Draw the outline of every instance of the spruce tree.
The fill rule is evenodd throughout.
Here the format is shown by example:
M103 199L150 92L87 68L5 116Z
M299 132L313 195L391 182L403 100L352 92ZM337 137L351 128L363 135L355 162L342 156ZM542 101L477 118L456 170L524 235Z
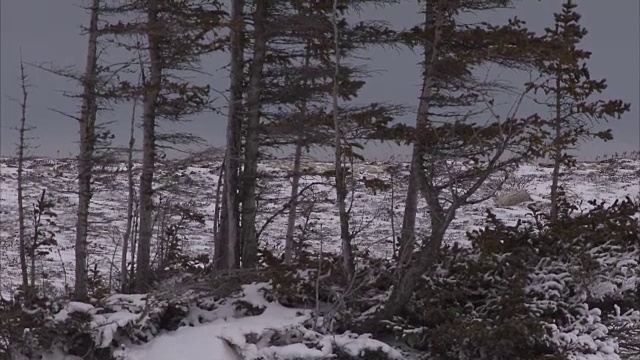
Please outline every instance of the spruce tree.
M551 203L550 218L557 219L559 206L561 170L563 166L569 168L575 166L576 158L570 151L575 149L580 141L600 139L606 141L612 139L611 130L597 130L595 125L601 122L606 122L613 118L619 118L630 109L630 105L618 99L612 100L594 99L594 95L600 94L607 88L606 79L592 79L586 63L591 58L591 52L579 48L580 43L587 34L587 30L579 24L581 15L576 12L577 4L569 0L563 4L561 12L554 14L555 26L545 29L546 41L552 45L549 58L541 63L541 71L546 77L545 81L533 86L545 95L544 105L548 106L552 115L546 122L551 130L551 141L549 155L553 164L551 191Z

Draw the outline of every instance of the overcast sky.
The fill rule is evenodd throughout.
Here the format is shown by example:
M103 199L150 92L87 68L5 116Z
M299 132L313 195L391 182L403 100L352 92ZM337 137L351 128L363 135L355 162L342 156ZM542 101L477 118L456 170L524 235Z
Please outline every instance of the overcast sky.
M49 62L59 65L74 65L81 69L86 50L86 41L80 34L80 25L87 22L88 16L79 5L81 0L1 0L0 45L0 155L10 155L14 153L17 134L13 128L18 124L20 108L11 98L18 98L20 93L18 78L20 47L25 61L35 63ZM632 104L632 111L626 114L623 120L610 123L616 139L606 144L595 142L584 146L583 154L588 156L619 151L640 150L640 0L578 0L578 10L583 16L582 23L589 31L582 47L593 52L589 67L594 78L608 78L609 88L605 95L610 98L620 98ZM78 102L63 96L63 90L74 90L74 83L29 67L30 93L28 115L28 122L38 129L31 134L38 138L32 142L39 145L34 154L52 156L69 156L77 150L78 124L50 109L55 109L71 113L77 112ZM417 105L420 70L418 66L419 56L406 52L375 50L366 55L371 58L370 67L384 72L370 80L357 102L388 101L413 106ZM530 29L540 31L552 22L552 14L560 8L562 0L518 1L516 9L488 14L482 14L482 18L503 23L508 17L516 15L527 22ZM420 21L415 0L407 0L401 5L382 10L369 11L364 14L367 18L381 18L390 22L396 27L411 26ZM223 116L211 116L195 119L187 128L202 136L212 145L224 146L225 120ZM107 116L120 122L115 127L115 134L120 143L125 143L129 110L124 109ZM220 70L210 80L213 87L223 91L228 85L228 79ZM387 145L367 149L372 157L383 158L392 151ZM226 58L220 56L208 65L214 70L224 65ZM408 114L400 120L414 123L415 114Z

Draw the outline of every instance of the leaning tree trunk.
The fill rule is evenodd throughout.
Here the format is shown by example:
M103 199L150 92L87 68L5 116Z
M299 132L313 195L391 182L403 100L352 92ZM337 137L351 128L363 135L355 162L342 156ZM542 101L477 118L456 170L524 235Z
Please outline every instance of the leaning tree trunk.
M339 213L340 227L342 251L343 267L346 274L350 280L353 276L355 269L349 224L349 216L346 206L347 189L346 184L346 174L342 162L342 133L340 124L338 103L340 66L340 48L339 43L340 39L338 25L337 12L338 0L333 0L333 6L332 23L334 32L335 52L335 67L333 81L333 90L332 99L334 131L335 135L334 140L335 153L334 156L336 192Z
M88 295L87 250L88 220L90 203L92 194L91 183L93 168L93 159L95 144L95 124L97 113L96 84L97 80L97 57L98 27L100 0L93 0L91 11L91 17L89 31L88 49L86 67L83 82L83 100L80 118L80 147L77 167L78 171L78 199L75 246L75 299L85 301Z
M218 179L216 189L216 195L214 209L214 222L213 227L214 235L214 239L213 262L216 269L226 268L220 264L222 260L226 260L225 237L224 229L225 217L224 215L226 204L222 195L225 194L224 181L224 172L226 161L226 157L223 159L219 169Z
M258 173L259 135L260 112L261 108L262 75L265 59L267 43L266 25L269 0L257 0L254 16L254 31L255 35L253 57L250 70L249 92L247 101L248 119L246 130L245 161L243 176L242 228L242 242L243 246L242 263L243 268L251 268L257 265L258 242L255 223L257 212L257 190L256 192Z
M415 262L402 273L402 278L396 282L380 314L380 318L385 319L390 319L402 309L407 300L411 297L416 286L419 280L431 267L435 263L444 239L445 231L448 226L445 222L432 219L431 224L432 230L430 236L430 240L425 248L420 251Z
M410 173L400 238L399 251L398 258L400 272L410 259L414 249L415 239L415 228L420 185L422 180L423 170L423 165L422 160L424 153L424 147L419 138L414 139L412 154ZM437 48L440 43L442 25L444 20L441 9L436 16L434 39L430 44L425 44L425 70L423 76L423 81L418 110L416 118L416 127L417 131L424 130L428 124L428 113L433 89L434 75L433 67L437 57ZM427 15L426 26L428 26L429 17Z
M381 313L382 318L389 318L397 313L402 307L404 303L410 296L419 279L435 260L443 240L445 231L451 220L445 217L445 213L438 201L438 194L424 194L425 199L429 208L431 221L431 234L426 247L421 250L418 257L410 267L409 263L413 256L414 248L415 215L418 194L423 185L424 169L422 160L424 145L418 135L414 142L414 146L410 179L410 184L414 192L407 195L415 198L406 202L412 201L413 208L405 209L405 217L401 237L410 236L405 238L401 238L399 259L394 287ZM417 131L425 130L428 124L428 114L434 78L434 65L438 55L437 48L440 42L444 17L442 6L442 0L437 6L434 36L432 44L425 53L426 60L426 66L423 78L423 83L416 122ZM412 228L406 226L411 224Z
M301 161L305 135L301 134L297 140L294 155L294 159L292 179L292 184L287 225L287 229L285 237L285 247L284 254L285 264L289 265L292 263L294 255L294 246L295 242L294 238L297 213L297 209L299 201L299 187L301 176ZM305 53L304 66L309 68L311 55L311 44L308 40L305 47ZM300 108L302 118L305 119L307 112L307 104L304 99ZM307 82L307 78L303 81L306 87Z
M147 10L147 39L150 65L148 84L144 84L146 88L143 99L144 103L143 110L143 155L139 189L139 228L137 256L137 265L135 277L136 291L141 292L147 291L151 278L150 257L151 240L153 229L153 179L155 168L155 130L157 103L162 83L162 66L160 48L160 30L162 25L158 19L158 5L157 0L149 0Z
M226 235L226 253L227 257L226 264L229 269L236 269L239 265L238 242L239 222L238 197L238 177L240 158L242 119L242 93L243 71L243 46L242 42L244 29L243 9L245 0L233 0L231 7L230 42L231 54L230 87L228 117L227 126L227 142L225 172L225 199L226 205L224 230Z
M285 239L285 247L284 254L285 264L289 265L292 263L294 254L294 239L297 210L299 185L301 176L301 171L302 143L300 140L296 144L293 168L291 193L287 225L287 229Z

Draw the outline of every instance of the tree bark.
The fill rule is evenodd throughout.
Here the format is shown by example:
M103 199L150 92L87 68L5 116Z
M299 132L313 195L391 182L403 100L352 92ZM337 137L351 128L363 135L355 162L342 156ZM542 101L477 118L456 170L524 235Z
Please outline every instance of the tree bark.
M305 134L301 134L297 140L294 154L294 158L290 204L288 216L286 236L285 237L285 251L284 256L285 260L285 264L290 265L294 256L295 239L294 241L296 219L297 215L297 209L299 201L299 185L301 177L301 161L303 146L305 143ZM305 48L305 53L304 66L309 67L312 54L311 51L311 42L307 40ZM303 119L305 118L307 113L307 103L304 99L300 106L300 111ZM307 84L307 78L304 81L305 87Z
M88 298L87 250L88 220L89 210L92 194L91 183L93 168L93 158L95 146L95 124L97 113L96 87L97 83L97 57L98 27L100 0L93 0L91 8L91 17L89 29L89 36L86 68L83 80L83 100L80 118L80 145L78 161L78 201L75 246L75 299L82 301Z
M251 268L257 266L258 238L257 240L255 221L257 213L257 188L259 145L259 133L262 84L262 75L265 59L267 43L266 25L269 0L257 0L254 16L254 31L255 35L253 57L250 69L250 79L247 103L248 117L246 132L245 159L243 177L242 228L242 242L243 246L242 263L243 268Z
M560 72L556 73L555 86L556 91L555 102L555 113L556 117L554 123L554 134L553 161L552 182L550 192L551 202L550 219L557 220L559 211L558 206L559 195L558 193L559 181L563 147L561 143L562 129L562 118L561 95L560 90L562 83L560 76L561 76Z
M339 43L340 39L338 25L337 12L338 0L334 0L333 4L332 21L334 33L335 51L335 68L333 80L333 90L332 99L334 131L335 135L334 142L335 152L334 156L336 192L339 214L342 252L343 268L348 278L352 279L355 269L349 224L349 216L346 206L347 189L346 184L346 174L342 162L342 133L340 123L338 103L340 67L340 50Z
M221 254L224 253L224 235L222 232L222 224L224 221L222 218L221 209L226 205L222 198L222 194L224 194L224 170L226 162L226 156L222 161L219 171L216 189L216 195L214 209L214 222L213 226L214 236L214 250L212 259L215 267L218 268L216 264L218 264L221 258Z
M411 296L421 276L431 269L437 260L444 238L447 229L455 217L456 209L460 207L460 203L453 203L448 209L444 209L441 204L439 198L439 192L425 186L421 186L421 194L426 200L429 211L431 231L430 236L417 255L416 259L405 269L401 269L401 278L396 282L386 303L382 312L382 318L388 319L399 312L403 307L406 302Z
M134 197L134 202L133 210L134 208L132 229L130 243L130 252L131 264L129 272L128 285L127 289L130 292L134 290L134 285L133 281L135 278L136 261L137 245L137 237L139 226L139 198Z
M394 315L401 309L403 304L410 296L420 276L430 267L439 251L447 224L443 219L437 219L445 214L437 201L437 194L423 194L429 207L431 222L431 234L428 241L427 250L423 249L420 254L420 258L405 271L413 256L415 239L415 221L417 210L417 199L424 180L424 169L422 159L425 147L418 135L414 141L410 177L399 251L397 276L393 291L385 305L383 313L386 318ZM418 132L426 128L428 124L428 115L434 79L433 68L438 55L437 47L440 41L444 16L442 6L442 0L437 5L434 36L432 43L425 47L426 66L423 78L423 83L416 121L416 128Z
M135 282L137 292L145 292L148 288L151 279L150 256L151 239L153 230L153 179L155 168L155 130L157 103L162 83L162 64L160 50L160 29L162 25L158 20L158 7L157 0L149 0L147 4L147 39L150 65L149 70L149 82L145 85L143 113L143 151L142 168L139 187L139 226L136 277Z
M292 263L294 255L294 239L297 210L299 185L301 176L301 169L302 143L300 139L296 144L294 159L292 179L291 196L288 216L286 236L285 237L285 247L284 254L285 264L289 265Z
M222 190L220 214L218 230L218 241L215 245L214 252L215 257L214 262L215 268L219 270L224 270L229 268L228 263L228 246L227 241L228 237L227 228L227 214L228 210L226 193L227 193L226 182L223 178L222 186Z
M127 154L127 189L128 193L127 204L127 211L126 215L127 221L123 241L121 261L121 290L124 294L128 288L127 281L128 277L127 266L127 261L128 247L132 231L133 222L134 190L133 167L133 155L135 140L134 134L135 124L135 118L137 101L137 97L134 101L130 124L130 135Z
M415 242L415 226L420 185L422 180L423 166L422 160L424 153L424 147L418 136L414 141L412 153L410 173L404 212L399 249L399 268L405 265L410 260ZM440 42L442 24L444 20L441 8L436 16L434 38L431 44L425 44L425 68L416 121L416 131L420 131L426 128L428 124L428 114L433 87L434 77L433 69L434 63L437 58L437 48ZM426 24L425 27L429 27L427 14Z
M243 9L245 0L232 0L231 9L230 40L231 58L229 106L227 124L227 142L225 172L225 196L226 208L225 215L226 251L227 259L226 264L229 269L237 269L239 265L239 256L238 251L239 241L238 237L239 229L238 188L238 175L240 164L241 131L242 125L242 92L243 70L243 46L242 42L244 29Z
M397 259L397 242L395 220L395 192L396 174L395 169L391 168L389 172L390 176L390 212L389 210L392 241L392 259Z

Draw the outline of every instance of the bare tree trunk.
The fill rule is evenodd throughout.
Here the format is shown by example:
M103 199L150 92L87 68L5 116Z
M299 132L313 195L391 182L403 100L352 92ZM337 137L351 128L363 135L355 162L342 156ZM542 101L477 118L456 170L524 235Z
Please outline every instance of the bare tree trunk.
M333 0L333 6L332 21L334 33L335 51L335 70L333 80L333 91L332 98L334 130L335 134L334 142L335 152L335 160L334 158L335 170L336 194L339 213L342 250L343 268L348 278L351 279L355 270L351 240L351 235L349 229L349 215L347 211L346 204L347 191L345 170L342 163L342 134L340 124L338 102L340 66L340 52L339 41L340 41L337 16L338 10L338 0Z
M215 256L214 263L215 268L219 270L224 270L229 268L228 263L228 248L227 241L228 237L227 228L227 216L228 210L227 201L227 197L223 195L221 200L220 216L218 234L218 241L215 245L214 252ZM227 190L226 185L226 181L222 181L222 194L226 194Z
M291 196L288 217L287 228L285 240L285 247L284 254L285 264L289 265L292 263L294 252L294 239L297 210L299 185L301 176L302 141L299 140L296 144L293 169L292 179Z
M424 153L424 146L417 138L413 146L408 187L402 226L400 236L399 252L398 256L400 268L405 265L410 260L415 242L415 227L420 184L423 171L423 165L422 160ZM424 130L428 124L428 113L431 99L434 76L433 66L437 58L437 48L440 43L441 32L444 19L441 7L442 3L441 0L436 19L434 38L431 44L425 44L425 58L426 66L423 77L423 83L421 92L416 120L416 127L417 131ZM428 26L428 16L426 26Z
M226 223L225 227L227 255L227 267L232 270L239 267L238 240L239 224L238 195L238 176L240 160L241 133L242 117L241 113L242 103L243 59L243 46L242 41L244 29L243 9L245 0L232 0L231 11L230 38L231 58L229 107L228 112L225 178Z
M554 130L553 159L553 163L552 182L550 192L551 201L550 218L553 220L557 220L559 211L558 206L559 197L558 190L559 184L560 170L562 159L562 153L563 147L561 143L562 129L562 121L561 94L559 90L561 86L561 81L560 74L559 71L556 75L555 87L556 91L555 107L556 117L554 125Z
M420 259L416 259L416 265L410 267L405 271L413 255L413 248L415 240L415 221L417 209L417 198L423 182L424 170L422 159L424 152L424 146L419 136L414 141L409 187L401 236L398 260L396 281L392 292L384 307L383 316L387 318L397 313L405 301L411 294L419 278L435 259L439 251L448 224L444 218L444 212L437 200L437 194L423 194L429 207L431 222L431 233L427 245L428 249L420 252ZM440 42L444 16L443 1L440 0L436 6L436 14L434 38L430 47L425 53L427 59L416 123L416 128L418 132L425 129L428 124L428 114L434 78L433 69L438 55L437 48Z
M420 278L435 262L439 253L440 248L444 239L445 230L448 225L440 222L431 220L431 224L432 230L429 241L426 248L420 252L419 256L415 261L414 266L410 266L402 275L402 279L396 282L392 291L384 306L382 314L382 318L389 318L398 313L406 302L406 300L410 298L417 283Z
M23 174L24 158L26 145L25 140L25 135L27 130L26 123L26 113L28 96L27 87L27 77L25 73L24 63L22 59L22 55L20 55L20 80L22 93L20 126L18 130L19 131L18 158L17 181L18 212L19 230L19 251L22 280L22 288L28 299L30 292L28 278L28 267L26 257L25 221L24 208L23 186L24 186Z
M132 231L134 206L134 192L133 165L133 154L135 142L134 132L135 126L135 121L137 98L134 99L134 100L130 124L130 136L128 145L127 160L127 180L128 188L127 211L126 215L127 219L126 227L123 240L121 263L121 291L124 293L128 287L127 284L127 264L128 244L129 244Z
M32 241L30 248L30 259L31 263L30 280L30 291L29 295L34 296L36 291L36 269L35 271L36 265L35 266L36 258L36 251L38 247L39 239L41 233L40 229L42 216L45 209L44 202L46 193L46 189L43 189L40 197L36 205L34 205L33 212L33 232L34 230Z
M267 43L266 25L269 0L257 0L254 16L254 45L253 58L251 64L249 90L247 102L248 118L246 132L245 159L243 177L242 228L242 242L243 246L242 263L243 268L251 268L257 266L258 239L257 239L255 222L257 211L257 188L259 144L259 135L262 83L262 75L265 59Z
M145 85L143 116L143 155L139 194L140 199L139 210L139 224L138 249L136 275L136 290L143 293L148 287L151 279L150 256L150 250L153 227L153 177L155 169L155 129L157 101L162 83L162 70L161 55L159 49L160 38L159 34L161 25L158 20L157 0L149 0L147 4L147 39L150 65L149 72L149 83Z
M299 203L299 185L301 177L301 160L304 141L304 135L300 135L297 142L294 154L294 158L291 194L286 234L285 239L285 253L284 251L285 264L291 264L294 256L294 247L295 241L294 237L298 203ZM305 52L304 66L307 67L310 65L311 51L311 45L310 41L307 41ZM302 118L305 118L307 111L307 106L306 101L303 101L300 108ZM306 86L307 81L305 78L304 82Z
M224 243L224 234L221 233L222 228L221 227L222 220L221 217L221 206L225 205L221 196L224 192L223 184L224 182L224 170L226 162L226 157L225 155L220 166L216 190L216 195L214 209L214 222L213 226L214 236L214 251L212 260L216 265L220 259L220 255L223 251Z
M415 240L415 226L418 208L419 184L418 176L420 164L422 157L422 152L418 144L414 143L413 148L411 162L409 179L402 225L400 233L399 250L399 259L407 251L411 251ZM417 127L423 122L419 119L416 123ZM427 101L424 100L420 100L420 106Z
M137 242L137 237L139 226L139 199L136 199L136 196L134 196L134 208L133 221L131 235L131 245L130 250L131 264L129 274L128 291L130 292L134 290L134 285L132 281L135 277L136 262Z
M89 29L89 35L85 74L83 80L83 101L80 119L80 145L78 161L78 200L75 247L75 299L80 300L86 300L88 280L87 269L87 243L89 210L92 194L91 183L93 168L93 158L95 146L95 125L97 113L96 85L97 81L97 57L98 27L100 0L93 0L91 8L91 17Z
M390 218L390 222L392 237L392 259L397 259L397 242L395 220L395 190L396 174L395 169L391 169L390 174L390 213L389 211Z

